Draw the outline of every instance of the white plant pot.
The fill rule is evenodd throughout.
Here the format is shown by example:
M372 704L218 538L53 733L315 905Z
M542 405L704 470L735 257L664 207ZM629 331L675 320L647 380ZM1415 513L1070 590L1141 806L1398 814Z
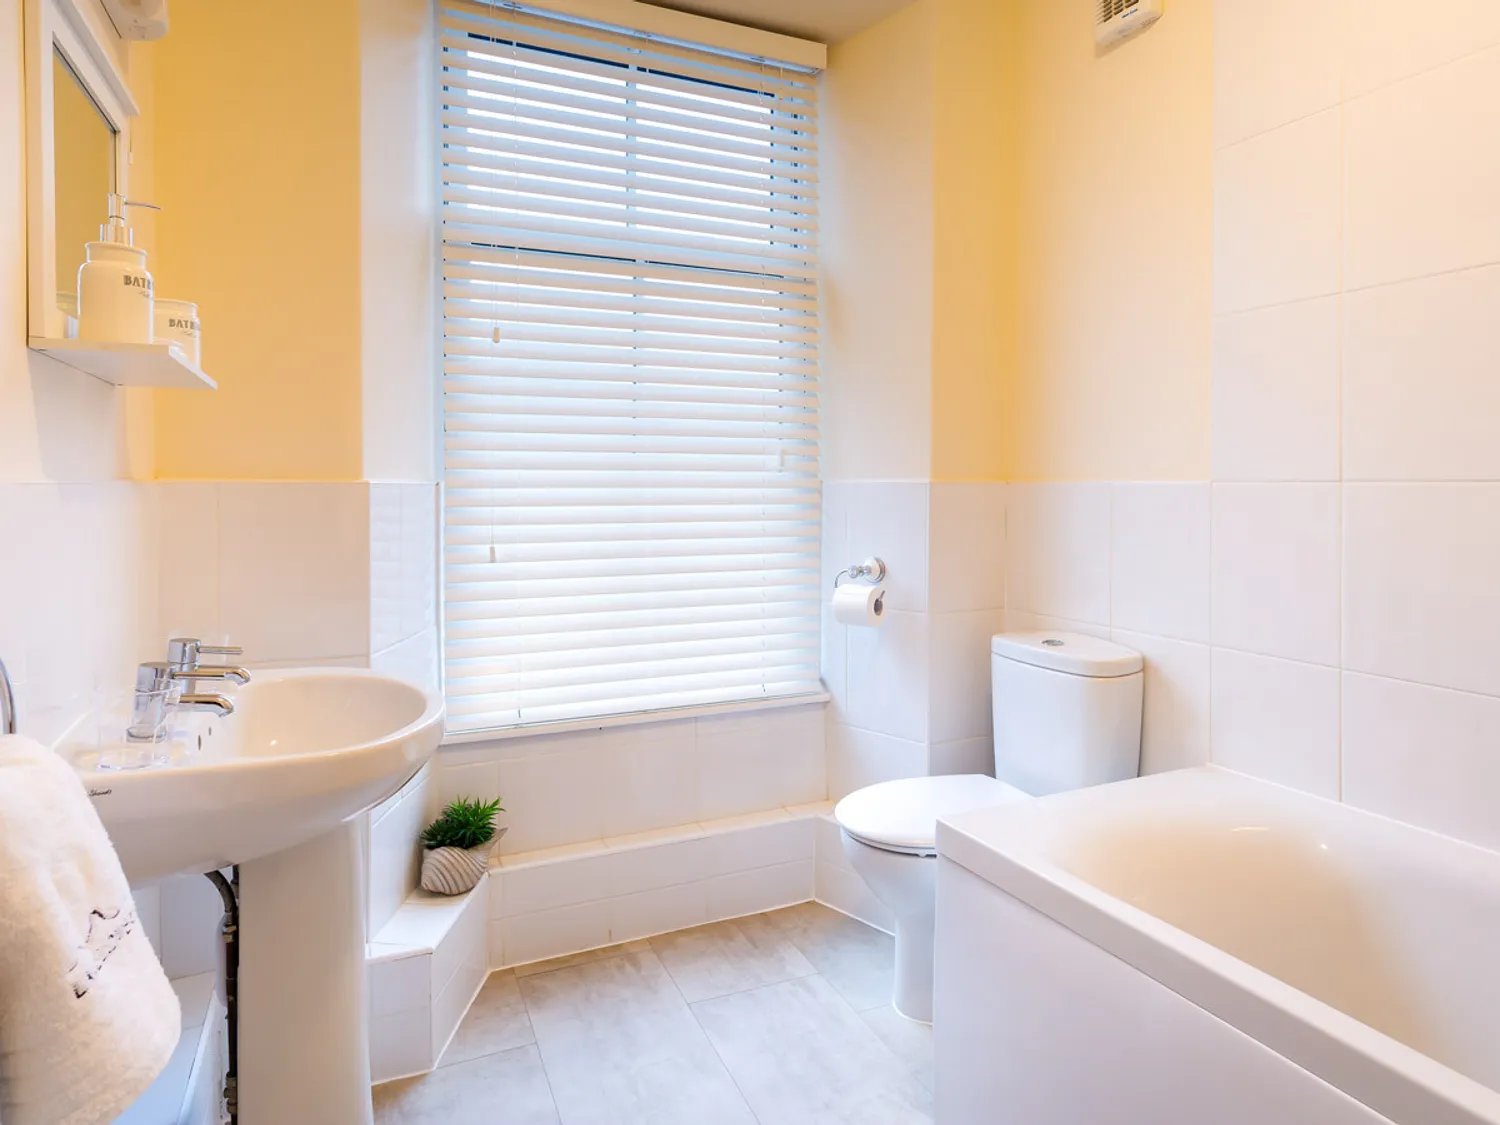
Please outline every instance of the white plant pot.
M474 887L485 874L493 850L507 829L499 827L490 842L471 849L447 847L424 851L420 882L423 889L436 894L457 895L466 893Z

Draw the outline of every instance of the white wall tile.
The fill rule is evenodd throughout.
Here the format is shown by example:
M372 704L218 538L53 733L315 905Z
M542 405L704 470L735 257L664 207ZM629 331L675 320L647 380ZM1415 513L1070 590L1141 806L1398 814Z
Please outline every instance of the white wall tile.
M821 674L824 686L830 697L829 713L847 719L848 700L847 687L847 641L849 630L835 620L831 608L825 601L820 617L821 639ZM825 592L831 593L831 587L825 587Z
M1354 289L1500 261L1500 212L1493 204L1500 192L1500 147L1493 142L1500 129L1500 51L1497 47L1352 101L1347 106L1347 224L1345 285Z
M826 795L824 707L816 705L701 718L696 722L699 780L697 820L710 820L823 799Z
M611 837L693 822L698 819L700 776L694 720L689 719L618 728L618 736L610 752L601 757L602 772L604 836Z
M1398 0L1378 0L1349 7L1352 15L1346 26L1346 96L1352 97L1435 68L1500 42L1500 8L1488 0L1426 0L1415 19L1411 8Z
M244 648L248 662L281 661L368 654L370 636L368 490L361 484L236 483L220 485L220 597L222 630Z
M1212 657L1212 761L1221 766L1335 800L1339 794L1340 690L1338 670L1215 648Z
M929 606L932 613L1003 608L1005 604L1006 485L998 483L933 483L930 487L930 527Z
M1495 815L1495 794L1500 788L1500 699L1346 672L1343 685L1344 799L1352 804L1493 849L1500 846L1500 820Z
M403 639L437 626L438 489L435 484L419 483L399 485L401 501L400 578L401 582L400 623Z
M864 729L912 741L923 741L927 736L928 708L930 618L927 614L887 610L883 625L877 628L847 627L849 722Z
M1145 669L1140 774L1145 775L1201 765L1210 760L1211 732L1210 724L1211 666L1210 648L1202 645L1115 630L1111 639L1143 654Z
M131 887L131 893L137 915L149 941L159 960L161 955L161 909L159 884L143 887Z
M1341 111L1334 108L1219 151L1215 156L1214 312L1229 313L1335 293L1340 285L1341 205Z
M502 868L504 890L498 901L492 896L492 914L497 917L509 917L604 899L616 893L615 878L619 865L615 856L601 843L596 851L570 856L561 856L554 861L521 864Z
M1340 474L1340 298L1324 297L1215 318L1213 339L1212 458L1215 481L1335 481Z
M219 601L219 485L205 482L162 482L156 486L159 547L158 602L160 618L157 629L163 642L171 636L187 636L210 640L223 639Z
M1017 610L1007 609L1005 619L1007 632L1073 632L1109 640L1111 631L1107 624L1076 621Z
M1213 641L1215 645L1333 666L1339 662L1340 490L1332 484L1217 484L1213 496Z
M440 1060L443 1053L484 982L488 967L469 964L463 967L439 994L432 1007L432 1055L435 1061Z
M1005 630L1005 614L1002 609L930 614L929 722L926 740L932 743L948 742L982 737L992 732L990 654L992 637Z
M929 750L929 775L983 774L993 776L995 772L993 735L932 744Z
M1496 420L1500 418L1500 314L1500 267L1488 267L1351 293L1345 300L1344 475L1347 480L1500 480L1500 441L1496 441Z
M1169 638L1205 642L1210 638L1210 486L1205 483L1144 483L1113 485L1111 527L1111 593L1110 626Z
M217 971L219 960L218 926L223 916L222 899L213 884L204 876L179 876L160 882L161 938L161 960L168 977L173 978Z
M610 743L607 739L583 735L551 740L549 753L500 760L499 790L506 807L504 822L510 827L500 846L502 853L521 852L603 838L605 834L605 802L608 798L603 779Z
M369 963L367 969L370 1002L370 1015L374 1018L429 1007L431 1000L432 978L430 953L403 957L389 958Z
M824 481L822 485L821 572L822 588L830 589L837 574L855 560L850 557L848 543L848 520L853 486L850 482Z
M1007 608L1054 617L1108 626L1109 590L1110 486L1106 484L1014 484L1008 489Z
M534 913L503 918L496 923L499 930L505 965L516 965L601 947L610 944L611 906L608 899Z
M620 896L611 900L611 942L630 941L700 925L706 921L707 886L702 882L693 882Z
M370 646L372 651L382 651L405 639L401 619L402 594L401 573L402 533L402 499L399 484L372 483L369 487L370 530L369 536L370 606L371 627Z
M380 673L402 679L428 690L437 691L439 684L438 668L439 641L435 630L428 629L385 650L371 652L369 668Z
M398 1013L372 1019L370 1034L371 1081L377 1083L426 1072L433 1066L431 1039L431 1009L424 1008L419 1011Z
M728 869L720 865L724 859L720 845L723 841L704 834L700 825L684 829L693 833L682 838L623 845L617 840L607 842L610 846L611 894L630 894L695 882ZM731 835L747 840L757 834L748 829Z
M810 857L799 861L716 877L703 883L705 920L723 920L776 909L811 900L814 892L814 862Z
M928 607L928 484L912 482L860 482L845 483L849 506L845 560L836 560L836 570L871 557L879 557L887 564L888 577L885 583L888 610L924 612Z
M372 814L369 836L370 846L368 870L368 934L377 935L418 884L421 860L419 838L429 819L430 791L437 785L430 775L419 784L405 787L392 806L383 810L378 819Z
M836 800L857 789L882 781L927 775L928 769L928 750L923 742L906 740L838 724L831 724L828 733L828 767L829 797Z
M704 838L706 874L719 875L794 862L812 857L816 847L814 823L808 818L777 817L767 818L764 822L734 826L710 833Z
M1344 0L1219 0L1214 4L1214 106L1215 144L1221 147L1339 104L1342 94L1343 34L1349 21Z
M1500 651L1494 640L1500 633L1500 604L1495 577L1500 573L1500 484L1364 484L1345 487L1345 665L1346 669L1500 696Z
M436 777L437 791L437 801L440 808L460 798L487 800L500 796L505 804L501 786L500 763L494 760L453 765L443 764L440 758L440 768Z

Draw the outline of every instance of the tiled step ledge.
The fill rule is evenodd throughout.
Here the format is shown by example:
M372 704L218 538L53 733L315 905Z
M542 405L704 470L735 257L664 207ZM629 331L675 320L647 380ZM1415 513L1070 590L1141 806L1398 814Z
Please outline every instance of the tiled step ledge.
M538 851L505 855L491 871L489 951L492 968L515 966L806 901L815 897L816 822L832 807L822 802Z
M435 1066L488 970L516 966L814 900L890 933L891 918L847 862L829 801L497 858L483 882L466 896L449 898L414 892L369 946L372 1076L378 1082L423 1072Z
M485 943L485 926L490 877L487 873L468 894L441 897L421 890L414 891L367 946L371 1068L373 1081L379 1082L431 1071L489 972Z

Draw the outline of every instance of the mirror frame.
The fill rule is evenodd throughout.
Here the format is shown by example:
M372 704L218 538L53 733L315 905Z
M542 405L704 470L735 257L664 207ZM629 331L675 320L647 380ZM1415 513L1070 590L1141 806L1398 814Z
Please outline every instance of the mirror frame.
M115 159L115 191L128 196L128 172L131 150L131 120L140 113L126 78L128 44L123 41L96 0L24 0L27 145L28 336L59 340L65 336L65 316L57 304L58 285L56 252L53 51L61 53L116 134ZM106 218L104 200L100 200L100 223Z

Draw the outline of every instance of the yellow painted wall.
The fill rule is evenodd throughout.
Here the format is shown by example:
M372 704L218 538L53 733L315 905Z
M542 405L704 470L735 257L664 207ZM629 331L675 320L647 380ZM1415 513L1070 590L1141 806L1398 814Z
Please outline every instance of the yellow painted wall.
M1091 43L1091 4L1006 0L1016 15L1020 46L1019 329L1018 367L1006 420L1012 480L1206 479L1209 473L1210 347L1212 208L1212 0L1170 0L1158 25L1100 57Z
M821 171L824 334L824 475L836 479L1003 480L1007 462L1002 420L1014 364L1017 40L1008 6L988 0L920 0L832 49L823 83Z
M823 81L820 120L820 170L823 331L823 474L828 479L926 480L931 468L932 354L934 44L937 0L921 0L832 49Z
M1019 46L1012 6L992 0L938 0L936 13L933 226L934 230L931 478L936 481L1004 480L1008 461L1003 421L1009 384L1014 377L1015 277L1018 154L1017 115Z
M196 300L200 305L205 369L220 383L217 393L158 391L156 407L156 472L163 478L350 480L361 478L360 131L361 80L357 0L265 0L252 8L209 0L189 0L172 8L172 33L154 46L155 201L162 205L152 266L159 296Z

